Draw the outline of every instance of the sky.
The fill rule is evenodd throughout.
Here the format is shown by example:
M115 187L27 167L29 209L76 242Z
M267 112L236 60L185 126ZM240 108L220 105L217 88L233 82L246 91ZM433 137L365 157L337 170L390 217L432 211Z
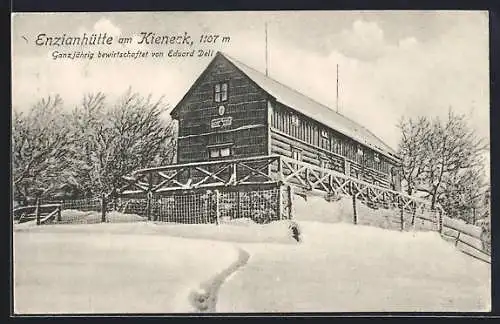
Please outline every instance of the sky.
M334 109L336 105L336 73L339 66L339 112L368 128L393 148L396 148L401 134L396 126L402 116L446 116L449 107L468 116L471 126L489 141L489 44L487 12L473 11L283 11L279 12L156 12L90 13L15 13L12 19L12 91L13 109L26 110L41 98L60 93L68 110L80 103L84 93L101 91L107 94L110 101L125 92L129 87L145 95L151 94L156 98L162 97L173 108L186 92L213 57L125 59L52 59L54 50L65 53L120 50L166 52L170 49L199 49L221 51L242 62L263 72L266 68L265 51L265 23L268 27L268 70L271 77ZM36 46L35 41L40 33L50 36L79 36L85 33L105 33L116 37L133 37L133 44L85 47L63 46L58 47ZM187 32L195 42L194 47L187 48L182 45L152 45L136 44L141 32L153 32L159 35L181 35ZM230 37L230 41L213 44L196 44L201 34L215 34Z

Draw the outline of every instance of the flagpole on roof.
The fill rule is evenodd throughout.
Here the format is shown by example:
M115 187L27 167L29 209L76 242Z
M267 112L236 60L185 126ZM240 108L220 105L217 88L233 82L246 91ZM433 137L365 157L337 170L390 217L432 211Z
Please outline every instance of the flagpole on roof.
M337 68L336 71L336 110L338 114L339 105L338 103L339 101L339 66L337 63L336 68Z
M265 75L268 76L268 45L267 24L267 20L265 23L265 67L266 67L265 71Z

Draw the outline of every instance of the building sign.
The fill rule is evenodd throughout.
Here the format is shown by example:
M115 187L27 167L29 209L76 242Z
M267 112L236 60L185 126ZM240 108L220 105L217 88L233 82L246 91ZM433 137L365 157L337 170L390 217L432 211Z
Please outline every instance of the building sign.
M232 123L232 117L220 117L222 118L218 118L211 120L211 128L219 128L225 126L230 126Z

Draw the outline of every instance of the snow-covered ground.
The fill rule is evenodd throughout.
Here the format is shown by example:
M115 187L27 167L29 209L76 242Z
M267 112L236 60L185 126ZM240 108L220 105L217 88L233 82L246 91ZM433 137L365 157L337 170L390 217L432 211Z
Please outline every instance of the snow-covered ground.
M192 291L216 281L221 285L215 310L222 312L384 311L490 311L490 266L460 252L434 232L402 232L369 226L352 224L352 207L347 199L332 204L319 197L312 197L306 202L299 198L294 201L295 219L300 227L303 241L297 244L291 237L287 221L258 225L244 220L204 225L157 224L149 222L121 223L119 214L116 223L38 226L31 224L16 224L14 236L15 310L22 313L88 312L188 312L195 311L188 298ZM360 218L367 224L392 228L391 214L383 211L373 212L360 208ZM224 281L219 276L241 256L240 248L249 253L249 259Z
M220 225L185 225L144 222L134 223L118 223L86 224L65 224L37 226L32 222L14 225L14 288L16 313L150 313L191 312L195 310L189 300L190 293L232 264L239 257L236 243L253 242L271 242L276 245L290 245L294 242L287 232L288 223L280 222L267 226L254 224L250 227L239 221Z
M217 309L221 312L312 312L417 311L490 311L490 272L489 265L458 252L454 246L441 239L437 233L427 232L414 233L390 231L373 227L302 221L300 225L304 235L304 242L293 246L278 246L270 244L247 244L243 247L251 256L247 265L233 275L221 288Z
M187 300L190 290L198 287L199 283L207 280L215 273L221 271L237 258L237 251L230 245L208 240L193 240L160 235L114 234L112 227L120 226L103 224L107 231L78 231L65 233L61 231L52 231L48 227L41 231L14 233L14 308L16 313L142 313L189 312L194 310ZM127 227L136 224L123 224Z

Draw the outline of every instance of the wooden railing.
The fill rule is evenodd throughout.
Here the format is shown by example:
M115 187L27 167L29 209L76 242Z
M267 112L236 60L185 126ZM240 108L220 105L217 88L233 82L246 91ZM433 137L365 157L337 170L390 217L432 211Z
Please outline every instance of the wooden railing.
M393 207L402 208L409 211L422 207L430 208L430 202L426 200L404 194L404 193L375 185L359 179L345 175L334 170L325 169L314 165L292 159L288 157L280 156L276 166L272 166L271 170L274 174L274 177L285 183L291 184L305 191L318 190L327 193L339 194L353 196L362 201L375 204L384 204L386 208ZM440 206L435 207L440 211Z
M129 176L122 178L126 183L118 192L122 195L128 195L144 193L166 193L170 191L198 189L224 186L255 185L275 184L278 181L270 175L268 171L271 164L275 163L279 160L280 156L260 156L246 158L192 163L171 165L137 170Z
M129 176L123 178L125 183L119 191L123 195L132 194L159 193L180 190L186 190L221 186L258 185L277 183L292 185L302 190L317 190L327 193L354 195L359 200L376 203L385 203L387 207L396 206L411 210L417 208L421 205L429 205L428 201L407 195L401 192L378 186L333 170L328 169L280 155L270 155L245 158L171 165L137 170Z

